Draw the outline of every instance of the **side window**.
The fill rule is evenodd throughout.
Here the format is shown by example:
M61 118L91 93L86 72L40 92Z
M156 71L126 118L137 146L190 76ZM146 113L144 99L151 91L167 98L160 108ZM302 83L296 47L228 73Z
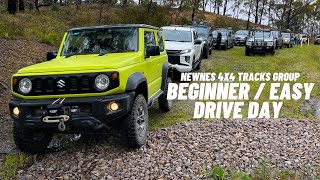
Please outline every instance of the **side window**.
M198 39L197 38L197 34L196 31L193 31L194 40Z
M160 31L159 33L158 31L157 36L158 40L158 44L160 48L160 52L163 52L164 50L164 46L163 37Z
M144 43L145 47L151 45L156 45L154 33L153 32L145 31L144 34Z

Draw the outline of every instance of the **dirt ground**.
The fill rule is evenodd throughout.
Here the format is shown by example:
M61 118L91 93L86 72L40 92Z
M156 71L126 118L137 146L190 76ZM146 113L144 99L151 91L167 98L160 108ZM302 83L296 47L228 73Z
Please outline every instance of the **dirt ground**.
M0 93L1 97L0 102L0 126L2 129L0 132L0 154L5 154L11 152L14 147L12 141L11 135L11 127L12 123L9 117L8 107L8 103L10 99L11 95L10 88L10 81L13 74L17 72L20 68L40 62L45 61L46 57L46 52L56 49L50 46L32 41L24 40L12 40L0 39ZM0 165L1 163L2 156L0 156Z
M1 71L0 80L0 92L1 96L0 105L0 113L5 116L8 116L8 102L11 96L10 89L10 84L11 76L15 73L21 68L30 65L41 62L41 61L45 61L46 57L46 52L56 49L50 46L32 41L24 40L12 40L0 39L0 73Z

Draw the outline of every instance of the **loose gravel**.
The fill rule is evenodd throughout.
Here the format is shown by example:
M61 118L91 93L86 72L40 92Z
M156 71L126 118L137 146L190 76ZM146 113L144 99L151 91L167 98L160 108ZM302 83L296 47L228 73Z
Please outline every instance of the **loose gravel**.
M320 130L320 123L303 120L281 119L273 120L260 119L248 120L241 120L225 119L227 120L207 121L190 121L175 125L169 128L164 128L150 133L149 140L146 146L136 150L127 149L123 146L121 138L117 135L109 136L90 147L85 145L77 148L72 148L66 151L48 154L44 158L33 165L29 169L19 171L19 179L33 179L37 178L52 179L56 178L71 179L98 179L102 178L113 179L125 178L134 179L164 178L173 179L187 178L194 179L203 178L204 169L217 165L230 169L250 172L264 160L268 162L273 169L284 169L305 174L309 177L314 176L320 163L320 140L319 136Z

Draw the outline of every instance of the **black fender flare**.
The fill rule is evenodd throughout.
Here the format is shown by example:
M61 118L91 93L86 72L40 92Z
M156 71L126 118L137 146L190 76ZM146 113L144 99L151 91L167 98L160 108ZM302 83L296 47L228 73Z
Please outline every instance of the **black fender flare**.
M140 72L136 72L132 74L131 74L128 79L126 85L126 89L124 90L129 91L133 91L137 88L139 84L143 82L147 82L147 80L145 76Z
M166 82L167 77L171 77L172 74L171 75L170 72L172 73L172 65L168 62L165 62L162 66L162 77L161 90L163 90L164 91L166 86L167 80Z

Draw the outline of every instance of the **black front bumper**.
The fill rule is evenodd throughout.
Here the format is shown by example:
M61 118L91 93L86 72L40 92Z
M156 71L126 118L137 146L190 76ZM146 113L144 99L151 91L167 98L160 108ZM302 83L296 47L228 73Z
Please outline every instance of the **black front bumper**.
M265 46L254 45L252 46L246 46L246 49L247 47L250 51L255 52L271 52L273 49L273 47Z
M78 98L67 98L63 101L62 106L64 110L64 114L69 116L71 118L65 122L66 128L67 129L63 132L70 133L96 132L106 128L107 124L122 117L126 115L130 112L132 104L134 97L134 92L124 93L116 95L94 97ZM43 117L48 116L47 105L51 104L56 99L27 100L25 99L14 98L9 102L10 114L14 121L20 124L26 128L30 128L35 130L55 132L60 132L58 129L58 122L54 123L49 123L43 122ZM112 102L117 102L119 105L119 109L116 111L111 111L107 106ZM13 114L13 110L16 106L19 108L20 113L18 117ZM73 109L77 109L76 112L67 111Z
M235 45L245 45L246 44L246 40L238 39L235 40Z

